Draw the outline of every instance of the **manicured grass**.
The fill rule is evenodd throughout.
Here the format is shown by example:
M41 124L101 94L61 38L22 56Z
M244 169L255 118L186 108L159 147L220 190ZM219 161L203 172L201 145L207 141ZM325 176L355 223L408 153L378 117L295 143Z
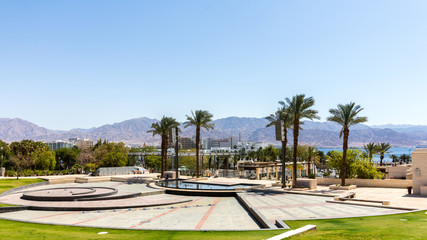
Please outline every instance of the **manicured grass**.
M205 232L201 231L157 231L145 230L141 231L135 230L124 230L106 229L50 225L18 222L0 219L0 239L44 239L48 240L65 239L144 239L153 239L157 240L162 239L175 239L179 240L196 239L214 239L247 240L254 239L258 240L262 239L266 239L284 232L283 230L279 231L255 231L233 232L213 232L209 231ZM98 235L99 232L109 232L105 235Z
M419 212L382 216L365 217L338 219L317 220L297 221L286 221L287 224L293 229L301 227L310 224L317 225L317 230L308 232L291 238L292 239L359 239L363 240L372 239L426 239L427 233L427 216L426 211L419 211Z
M38 179L1 179L0 182L0 194L11 189L25 185L41 182L45 181L44 180ZM0 202L0 207L7 207L14 206L16 205L1 204Z
M4 192L13 188L19 187L25 185L41 182L45 181L44 180L38 179L24 179L20 178L22 179L1 179L0 182L0 194Z

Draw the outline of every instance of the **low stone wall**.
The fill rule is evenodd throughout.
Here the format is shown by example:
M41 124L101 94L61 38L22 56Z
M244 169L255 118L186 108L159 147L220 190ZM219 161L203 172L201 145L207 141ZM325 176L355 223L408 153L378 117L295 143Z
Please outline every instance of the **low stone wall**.
M76 183L90 183L103 182L107 182L111 180L111 176L103 176L101 177L77 177L75 180Z
M372 187L393 188L403 188L412 187L412 180L387 179L381 180L383 179L346 179L346 184L355 185L359 187ZM320 185L325 185L340 184L341 180L337 178L316 178L317 180L317 184Z
M311 189L316 189L317 187L317 180L315 179L298 178L297 178L297 186L300 187L305 187Z

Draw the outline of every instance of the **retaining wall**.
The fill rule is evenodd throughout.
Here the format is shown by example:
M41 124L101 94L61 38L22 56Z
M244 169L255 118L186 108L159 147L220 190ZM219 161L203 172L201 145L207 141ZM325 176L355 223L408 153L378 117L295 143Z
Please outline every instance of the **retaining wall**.
M346 179L346 184L355 185L359 187L372 187L393 188L403 188L412 187L413 184L411 180L389 179L383 179L385 180L379 179ZM317 184L320 185L325 185L340 184L341 182L342 181L338 178L316 178L317 180Z

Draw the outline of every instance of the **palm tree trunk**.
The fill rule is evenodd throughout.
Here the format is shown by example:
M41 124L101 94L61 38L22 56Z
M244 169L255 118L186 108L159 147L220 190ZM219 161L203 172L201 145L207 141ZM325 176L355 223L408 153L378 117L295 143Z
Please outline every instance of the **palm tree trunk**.
M345 186L346 171L347 165L347 161L346 163L348 145L349 130L348 128L344 128L343 135L344 133L343 140L343 154L341 170L341 186Z
M292 187L295 188L297 187L297 150L298 144L299 126L299 119L295 117L294 123L293 136L293 140L294 144L293 145L293 168L292 183Z
M285 177L286 179L285 171L286 167L285 163L286 149L286 142L284 141L282 141L282 177L281 175L282 179L282 187L285 188L286 186L286 182Z
M162 135L161 144L161 178L165 177L164 176L164 135Z
M287 143L287 130L285 127L284 134L284 141L282 141L282 187L285 188L286 186L286 164L285 160L286 156L287 148L286 149Z
M165 156L164 167L164 171L168 171L168 161L167 163L168 159L167 152L169 142L168 144L169 139L168 141L169 136L167 134L165 137Z
M384 156L382 153L380 156L380 166L384 165L383 164L383 160Z
M309 156L308 159L308 177L311 173L311 156Z
M196 176L198 179L199 175L199 155L200 139L200 128L198 125L196 128Z

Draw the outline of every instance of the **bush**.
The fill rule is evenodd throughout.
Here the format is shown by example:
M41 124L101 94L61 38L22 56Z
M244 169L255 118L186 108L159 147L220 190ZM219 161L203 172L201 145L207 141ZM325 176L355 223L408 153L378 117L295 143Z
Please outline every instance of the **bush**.
M347 159L346 178L356 178L354 177L365 179L373 179L382 178L383 174L379 170L375 168L374 164L368 159L364 155L360 150L351 149L347 151ZM335 168L340 175L343 153L336 151L332 151L328 157L327 155L328 161L328 166L331 168Z
M329 177L331 174L328 170L324 172L323 175L325 177Z
M315 179L316 177L317 176L313 173L311 174L309 174L308 177L310 179Z
M16 172L11 170L7 170L6 172L6 176L11 177L15 177L16 176Z

